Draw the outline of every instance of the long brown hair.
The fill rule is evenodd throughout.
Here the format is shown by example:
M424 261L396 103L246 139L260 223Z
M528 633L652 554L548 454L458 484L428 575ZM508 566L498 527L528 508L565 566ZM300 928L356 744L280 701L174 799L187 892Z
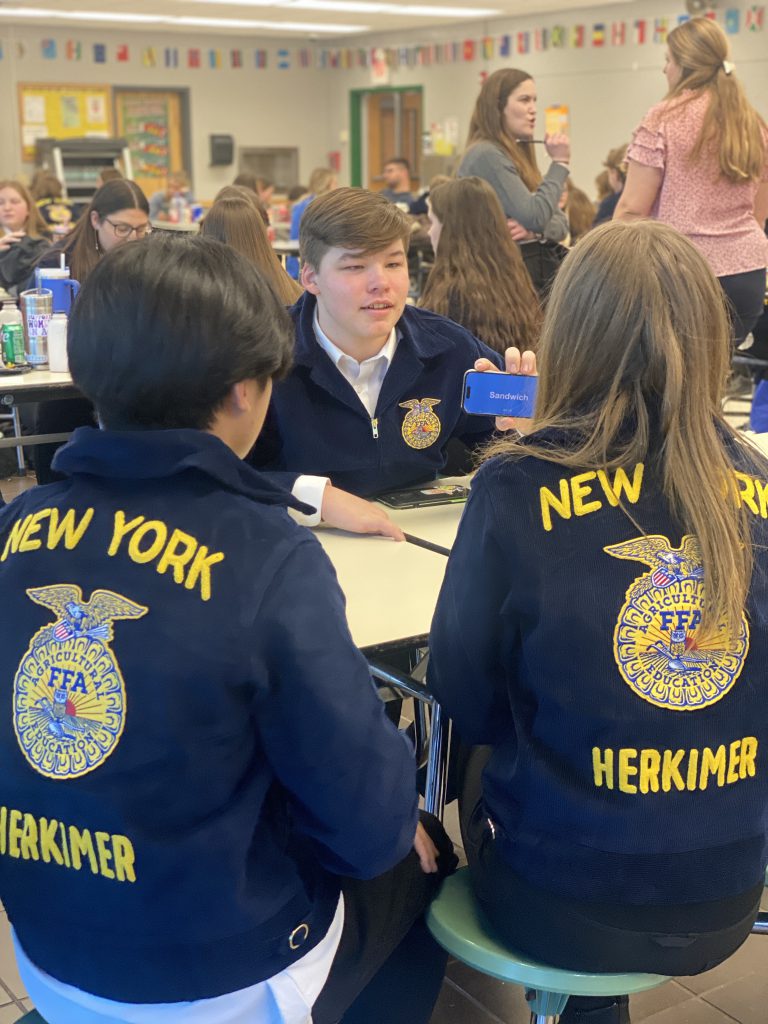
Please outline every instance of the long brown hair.
M510 135L507 129L504 112L510 94L525 81L532 80L532 76L525 71L507 68L496 71L487 78L481 87L470 122L466 148L484 141L493 143L507 153L518 171L522 180L529 190L535 191L542 179L537 163L533 145L518 141Z
M706 582L702 630L715 631L721 623L737 633L752 572L750 527L743 504L733 499L733 449L743 450L746 462L765 474L766 464L724 420L720 403L730 363L730 326L724 295L706 262L691 243L671 227L655 221L611 222L591 231L565 259L550 293L539 349L540 375L532 433L524 444L505 438L489 449L489 454L526 454L562 465L597 471L654 461L668 505L685 532L697 536ZM567 443L537 442L537 432L552 428L566 431Z
M201 228L201 234L229 245L256 266L273 289L280 301L287 305L294 303L302 295L302 289L285 271L269 242L260 211L260 203L255 193L243 186L226 186L219 193L206 215Z
M585 192L574 185L569 179L566 184L566 196L565 211L568 221L571 244L574 243L591 229L596 213L594 205Z
M28 189L25 185L17 180L8 179L0 181L0 190L10 188L17 192L25 203L28 211L23 231L29 236L34 238L43 237L48 238L48 227Z
M668 93L668 99L676 99L689 90L693 92L693 98L704 92L709 93L709 103L699 135L691 153L691 159L696 160L704 149L716 149L721 176L735 183L760 180L765 169L766 149L764 134L765 124L747 99L742 86L731 68L725 70L729 54L728 40L722 29L711 19L698 17L683 23L669 33L667 43L670 55L683 72L680 81ZM674 104L669 115L674 116L678 105Z
M100 220L122 210L131 209L138 209L149 215L149 204L141 188L134 182L128 179L120 178L109 180L98 189L73 229L64 239L45 254L46 261L50 259L51 254L63 253L73 278L82 284L98 263L102 255L97 233L91 222L91 213L95 212Z
M477 176L447 181L430 191L429 202L433 214L441 224L441 232L434 265L418 305L456 320L488 345L501 353L510 345L534 349L538 339L541 317L539 302L517 245L512 241L500 202L489 184Z

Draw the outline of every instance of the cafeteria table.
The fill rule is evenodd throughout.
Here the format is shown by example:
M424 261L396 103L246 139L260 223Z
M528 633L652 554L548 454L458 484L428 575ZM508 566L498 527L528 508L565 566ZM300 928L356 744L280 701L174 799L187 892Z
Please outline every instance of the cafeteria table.
M449 724L421 680L419 668L426 664L422 655L410 677L387 662L394 653L422 651L426 647L430 625L446 566L446 556L416 544L397 542L385 537L355 535L321 526L314 532L333 564L346 599L348 621L353 640L368 659L373 676L378 682L414 699L417 754L422 746L428 751L425 796L425 808L440 817L444 808ZM429 741L426 740L426 708L430 711Z
M14 436L7 438L0 436L0 449L15 447L18 453L18 471L21 476L25 474L24 461L21 452L24 446L65 441L69 438L69 433L59 433L22 436L18 405L57 399L65 399L77 397L81 394L68 373L60 373L40 369L17 374L3 374L0 378L0 411L11 417L13 425Z

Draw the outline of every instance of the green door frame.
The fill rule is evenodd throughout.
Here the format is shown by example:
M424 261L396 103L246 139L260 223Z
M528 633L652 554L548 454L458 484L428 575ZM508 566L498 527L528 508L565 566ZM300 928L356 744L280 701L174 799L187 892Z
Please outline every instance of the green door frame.
M352 187L360 187L362 183L362 133L361 114L363 97L370 94L377 93L419 92L423 96L423 85L418 85L374 87L350 90L350 179Z

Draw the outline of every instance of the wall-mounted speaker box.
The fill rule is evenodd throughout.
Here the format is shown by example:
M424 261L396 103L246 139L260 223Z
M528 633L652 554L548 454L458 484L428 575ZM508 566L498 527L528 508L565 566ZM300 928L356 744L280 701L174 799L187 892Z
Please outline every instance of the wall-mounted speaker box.
M210 146L210 166L220 166L231 165L234 161L234 139L232 135L213 134L209 136Z

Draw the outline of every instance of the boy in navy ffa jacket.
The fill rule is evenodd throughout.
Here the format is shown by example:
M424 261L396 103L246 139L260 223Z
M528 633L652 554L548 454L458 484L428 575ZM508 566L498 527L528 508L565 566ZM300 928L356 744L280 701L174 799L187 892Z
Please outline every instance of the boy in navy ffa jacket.
M166 1021L283 1021L289 1024L429 1018L445 962L419 919L440 878L435 845L418 822L414 761L405 739L387 722L362 656L351 641L334 572L316 540L285 514L295 499L241 461L261 429L273 379L287 372L292 346L290 320L256 270L234 251L210 240L170 238L123 247L103 259L82 290L70 324L69 352L73 378L94 403L104 429L81 428L56 457L65 481L33 489L0 511L0 585L5 596L0 663L8 713L0 723L0 894L12 923L19 966L30 995L50 1024L87 1020L147 1022ZM392 1007L390 970L402 960L420 966L402 1007ZM453 855L438 825L428 822L448 869Z
M491 418L467 416L461 409L463 373L483 356L500 365L499 357L456 323L430 312L406 306L409 282L406 254L411 229L407 217L380 194L344 187L315 200L302 218L300 244L303 263L301 281L307 293L291 309L297 335L293 370L275 387L265 434L251 457L255 463L329 479L337 487L366 496L432 479L446 466L449 441L456 440L471 448L489 439L493 426ZM316 488L326 482L300 479L297 493L312 506L319 507Z

